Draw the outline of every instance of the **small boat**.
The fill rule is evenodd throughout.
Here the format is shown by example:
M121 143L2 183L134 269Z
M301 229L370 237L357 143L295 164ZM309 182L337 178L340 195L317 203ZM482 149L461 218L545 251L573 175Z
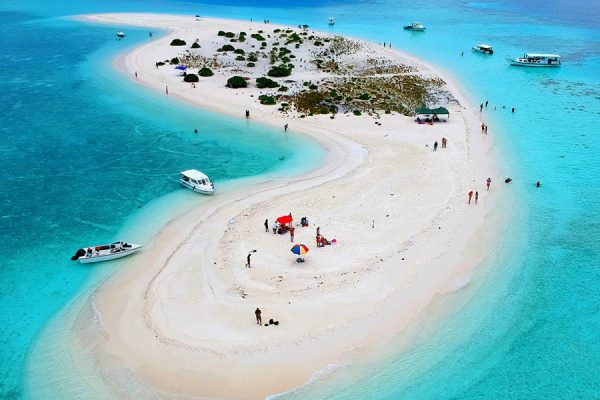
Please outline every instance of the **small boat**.
M417 22L414 22L410 25L405 26L402 28L406 30L417 31L425 31L426 28L421 23Z
M328 21L328 25L334 25L335 23L335 22L333 17L329 17Z
M210 180L206 174L194 169L193 169L180 172L180 182L181 184L195 192L198 192L204 194L214 194L214 184Z
M492 46L485 44L479 44L474 46L473 46L472 50L477 52L485 54L489 54L489 55L493 54L493 50Z
M71 261L78 261L83 264L111 260L121 258L132 254L142 248L143 246L139 244L132 244L120 241L109 244L96 246L93 247L81 248L71 257Z
M116 36L119 38L123 38L125 37L125 33L121 31L117 31L119 32L116 32Z
M517 66L540 67L560 67L561 63L560 59L560 55L552 54L525 53L522 57L512 59L508 57L507 60L510 65Z

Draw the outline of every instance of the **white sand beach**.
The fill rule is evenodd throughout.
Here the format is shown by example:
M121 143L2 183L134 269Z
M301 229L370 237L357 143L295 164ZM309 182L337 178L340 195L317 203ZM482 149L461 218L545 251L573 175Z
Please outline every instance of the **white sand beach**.
M253 33L287 27L242 21L149 14L106 14L81 17L88 21L124 26L129 25L168 30L168 36L155 38L115 61L116 67L163 96L167 85L169 98L240 118L249 110L251 123L262 123L281 128L283 135L310 135L328 150L324 164L304 175L266 180L213 196L206 204L169 222L141 253L130 258L121 271L80 300L83 306L74 308L64 356L90 385L102 385L117 398L125 397L122 380L115 378L115 371L132 371L158 397L257 399L302 385L315 373L357 348L388 339L406 329L437 295L456 290L489 251L492 234L484 224L498 203L497 195L502 179L495 164L492 135L482 135L478 113L448 76L401 52L363 42L355 58L384 57L418 69L423 75L441 77L457 102L435 104L450 109L449 121L421 125L398 113L356 116L351 113L300 117L298 113L281 114L274 106L261 105L256 98L265 91L251 85L245 89L230 89L224 86L234 67L215 71L215 75L190 86L172 66L156 67L156 61L170 59L187 49L170 46L171 39L180 38L191 44L198 38L202 51L211 52L224 43L215 35L218 30ZM266 232L262 222L292 213L297 224L304 215L309 219L309 227L296 226L294 242L288 236ZM298 264L290 249L293 243L303 243L311 249ZM335 244L318 249L315 243L316 227L328 240L337 239ZM308 67L298 67L291 78L299 82L315 73ZM273 317L279 326L257 326L254 313L259 306L264 324ZM467 192L479 190L479 204L467 204ZM93 335L87 327L99 320L103 330ZM433 142L448 138L448 146L433 151ZM84 364L71 354L91 355ZM242 70L237 74L258 77L257 72ZM492 177L491 190L485 191L486 177ZM247 253L251 252L251 268L245 267ZM298 58L309 57L299 49Z

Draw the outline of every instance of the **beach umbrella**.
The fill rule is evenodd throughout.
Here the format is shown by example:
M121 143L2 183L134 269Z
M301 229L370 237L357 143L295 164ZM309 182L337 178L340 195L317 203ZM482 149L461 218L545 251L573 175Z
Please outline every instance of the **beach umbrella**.
M184 71L188 68L186 66L180 65L174 68L180 70L182 71Z
M287 224L292 222L293 220L292 216L288 215L278 217L276 221L283 225Z
M306 254L309 250L308 247L303 244L296 244L291 248L291 252L295 254L300 255Z

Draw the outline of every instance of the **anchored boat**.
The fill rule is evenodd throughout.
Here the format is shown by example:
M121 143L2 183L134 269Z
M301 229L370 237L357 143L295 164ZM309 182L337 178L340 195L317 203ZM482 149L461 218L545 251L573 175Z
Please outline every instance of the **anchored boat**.
M206 174L194 169L193 169L180 172L180 183L191 190L197 192L204 194L214 194L214 184L210 180Z
M124 257L134 253L143 247L141 244L132 244L120 241L108 244L84 248L80 248L71 258L72 261L78 261L83 264L111 260Z
M417 31L425 31L426 28L421 23L417 22L414 22L410 25L405 26L402 28L406 30Z
M493 50L492 46L485 44L480 44L473 46L472 50L476 52L482 53L485 54L489 54L489 55L493 54Z
M334 25L335 23L335 22L333 17L329 17L328 21L328 25Z
M116 32L116 36L119 38L123 38L125 37L125 33L121 31L117 31L119 32Z
M522 57L511 59L513 58L506 58L510 65L517 66L540 67L561 67L560 55L552 54L525 53Z

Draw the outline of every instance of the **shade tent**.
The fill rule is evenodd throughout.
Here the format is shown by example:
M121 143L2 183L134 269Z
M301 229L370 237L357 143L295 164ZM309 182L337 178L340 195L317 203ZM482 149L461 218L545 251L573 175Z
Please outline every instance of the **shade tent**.
M284 225L292 222L293 220L292 216L288 215L278 217L276 221L282 225Z
M416 109L416 115L447 115L448 119L449 117L449 112L446 108L442 107L439 107L434 109L430 109L425 107L421 107Z

